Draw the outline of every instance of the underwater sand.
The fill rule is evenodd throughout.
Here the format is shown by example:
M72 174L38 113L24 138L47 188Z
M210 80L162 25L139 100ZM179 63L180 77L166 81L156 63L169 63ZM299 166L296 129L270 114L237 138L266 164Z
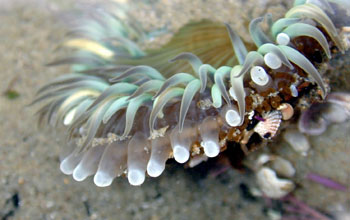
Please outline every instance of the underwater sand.
M208 164L191 169L184 169L179 165L172 163L168 165L166 171L158 178L148 178L141 187L131 187L126 178L117 178L109 188L97 188L90 177L83 182L75 182L71 176L65 176L59 169L59 151L63 143L63 134L46 128L37 128L34 108L25 107L33 98L37 89L49 80L68 71L67 67L48 68L43 65L63 55L63 51L57 50L57 45L64 40L65 28L58 18L64 11L68 11L75 1L43 0L0 0L0 132L0 219L149 219L153 220L164 219L270 219L266 214L266 204L263 199L254 197L245 191L246 186L255 186L252 173L243 173L230 169L216 177L210 175L213 171ZM329 189L305 179L305 175L310 172L329 177L350 187L350 122L330 127L322 136L312 138L312 149L308 157L303 157L293 152L286 143L278 142L273 147L281 155L291 161L297 170L297 189L294 194L298 199L325 213L332 213L339 207L350 209L350 192L345 193ZM226 0L218 4L213 0L197 0L193 1L181 0L166 1L162 0L136 1L131 0L133 6L139 10L131 12L146 30L163 29L172 33L188 21L203 18L210 18L220 21L238 21L231 24L243 37L248 35L246 28L250 19L268 12L280 17L290 5L281 4L282 0L260 1L257 6L249 1ZM333 62L335 69L327 74L345 76L340 78L349 80L350 59L348 54ZM163 37L157 37L150 43L154 46L168 39L172 34L168 34ZM333 81L343 89L349 89L349 83ZM149 20L142 19L146 14Z

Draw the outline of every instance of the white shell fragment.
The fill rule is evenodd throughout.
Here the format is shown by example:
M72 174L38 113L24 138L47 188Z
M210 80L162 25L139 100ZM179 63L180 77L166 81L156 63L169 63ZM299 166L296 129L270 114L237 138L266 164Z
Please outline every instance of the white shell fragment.
M254 131L259 134L262 138L266 139L270 139L274 137L276 134L278 130L281 123L282 115L280 111L271 111L273 112L269 112L264 118L264 121L259 121L257 125L255 126Z
M250 72L251 78L254 83L259 86L263 86L267 85L270 79L269 75L268 75L263 67L259 66L255 66L253 67L252 67Z
M291 162L281 157L276 155L262 154L256 159L255 165L256 169L259 169L265 165L270 166L273 170L277 172L277 174L286 177L292 177L294 176L296 171Z
M282 45L288 45L290 41L290 38L287 34L283 33L279 33L276 38L276 40L277 44Z
M295 129L289 129L285 131L283 135L284 140L297 152L304 156L307 156L308 151L310 148L310 144L306 136L297 130Z
M294 110L292 106L288 103L282 103L277 109L281 111L282 115L282 119L284 120L288 120L292 118L294 114Z
M260 188L265 195L271 198L279 198L283 197L292 191L295 187L294 183L292 181L285 179L281 179L277 177L275 171L269 168L265 167L262 167L256 174L257 181Z
M277 69L281 67L282 66L282 62L280 58L276 55L273 53L269 52L264 55L264 61L266 65L272 69Z

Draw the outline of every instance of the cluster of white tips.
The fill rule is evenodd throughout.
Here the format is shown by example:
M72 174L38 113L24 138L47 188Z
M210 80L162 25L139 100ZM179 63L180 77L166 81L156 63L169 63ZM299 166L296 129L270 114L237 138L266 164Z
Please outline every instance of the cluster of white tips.
M72 153L63 160L61 161L60 165L60 169L63 173L67 175L71 175L73 172L75 168L81 160L82 158L81 156L77 156L73 153Z
M269 52L264 55L264 61L266 65L272 69L277 69L281 67L282 66L282 62L280 58L276 55L273 53Z
M215 157L220 153L219 136L219 126L216 117L207 117L198 127L187 124L185 124L183 129L180 133L178 125L170 131L166 132L164 136L149 140L145 134L141 132L135 133L130 140L117 141L104 145L99 145L91 148L87 151L78 153L74 152L67 156L61 163L60 167L63 173L70 175L77 181L82 181L89 176L94 175L94 183L100 187L105 187L111 185L114 179L126 172L129 183L135 186L140 185L145 181L146 173L152 177L156 177L162 174L165 168L166 162L172 153L175 160L180 163L186 163L190 158L190 151L193 143L198 140L198 132L201 138L201 146L204 151L205 157Z
M77 181L82 181L88 177L96 172L97 168L98 161L99 161L101 157L105 147L94 147L96 148L92 148L84 154L83 158L75 168L73 172L73 178Z
M255 66L253 67L252 67L250 72L251 78L254 83L259 86L263 86L267 85L270 79L270 77L266 72L264 68L260 66Z
M283 33L279 33L276 38L276 40L277 44L282 45L288 45L290 41L290 38L287 34Z

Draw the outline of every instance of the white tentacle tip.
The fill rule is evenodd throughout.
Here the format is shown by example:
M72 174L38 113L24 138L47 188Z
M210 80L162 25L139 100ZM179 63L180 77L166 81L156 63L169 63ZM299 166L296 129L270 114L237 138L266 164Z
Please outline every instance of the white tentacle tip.
M94 182L96 186L101 187L106 187L111 185L113 181L113 178L112 178L107 174L103 172L97 172L94 177Z
M279 33L276 38L276 40L277 44L282 45L288 45L290 41L290 37L285 33Z
M216 157L220 152L220 147L216 142L212 141L205 141L204 143L204 140L201 144L201 145L204 149L204 152L206 156L211 157Z
M157 162L152 161L150 160L147 166L147 172L149 176L153 177L157 177L161 175L165 168L165 166L157 163Z
M266 53L264 56L264 61L266 65L272 69L277 69L281 67L282 66L282 62L280 58L276 55L275 54L270 52L271 53Z
M145 180L145 173L140 170L134 169L128 171L128 180L130 184L134 186L138 186L142 184Z
M82 170L78 164L78 167L75 168L73 172L73 179L79 182L80 182L86 179L88 175L83 169Z
M259 66L255 66L253 67L252 67L250 72L252 81L256 84L260 86L264 86L268 84L269 80L270 80L268 75L263 67Z
M227 111L225 115L225 120L229 126L230 125L232 127L239 126L241 122L241 118L239 114L236 110L231 109Z
M73 168L72 170L68 163L66 158L65 160L63 160L60 164L60 168L61 172L67 175L71 175L73 172Z
M181 163L185 163L189 158L190 154L189 155L189 150L186 148L182 146L178 145L176 145L173 149L174 158L177 162Z

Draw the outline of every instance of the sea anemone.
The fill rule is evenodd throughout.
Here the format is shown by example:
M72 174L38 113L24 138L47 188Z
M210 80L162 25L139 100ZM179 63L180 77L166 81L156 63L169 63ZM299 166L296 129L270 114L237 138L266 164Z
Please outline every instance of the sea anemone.
M330 59L333 53L341 52L345 50L337 29L332 20L334 10L341 12L341 7L334 2L297 0L292 8L286 13L285 17L272 22L271 14L266 16L269 29L265 34L260 25L264 17L251 20L249 30L257 51L248 51L239 35L227 24L217 24L207 20L186 25L175 34L171 41L160 49L147 51L141 50L135 42L144 37L144 33L112 12L98 11L95 20L88 20L72 32L76 37L67 41L66 46L78 49L73 56L51 63L51 65L72 63L72 73L57 78L40 89L33 104L44 102L38 113L40 122L46 118L49 124L55 126L62 123L67 127L67 140L72 144L71 153L61 161L61 170L66 174L72 174L75 180L80 181L93 174L95 184L102 187L110 185L114 178L125 174L132 185L142 185L147 174L152 177L158 177L164 170L167 159L173 158L181 164L202 156L215 158L233 142L240 143L247 153L259 147L278 134L282 120L291 120L300 102L321 102L327 96L328 86L315 66ZM321 60L313 59L315 53L320 54Z

